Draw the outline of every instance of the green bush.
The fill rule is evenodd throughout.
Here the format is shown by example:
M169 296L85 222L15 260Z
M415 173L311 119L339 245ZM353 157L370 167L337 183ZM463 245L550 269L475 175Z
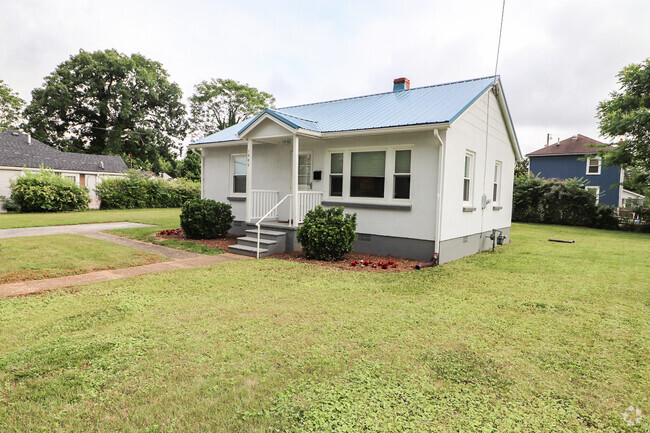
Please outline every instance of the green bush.
M97 196L101 201L101 209L123 209L180 207L189 200L200 198L200 183L182 179L170 180L166 181L161 179L146 177L136 171L131 171L124 177L105 178L96 188Z
M618 224L613 207L596 204L596 198L593 191L585 189L586 183L583 179L570 179L566 180L552 179L544 179L537 176L528 175L516 177L514 182L513 199L513 221L578 226L585 226L608 229L616 229Z
M193 199L186 202L182 207L180 216L181 226L186 236L192 239L212 239L225 236L232 225L234 218L231 211L231 205L208 199Z
M10 181L11 194L10 201L20 208L20 212L58 212L88 209L88 204L90 200L88 189L77 186L72 180L66 179L50 170L42 169L36 172L26 171L18 178Z
M297 239L301 244L304 252L308 258L331 261L340 259L346 254L353 250L356 228L356 214L344 214L344 207L338 207L325 210L322 206L318 206L306 214L303 226L297 230Z

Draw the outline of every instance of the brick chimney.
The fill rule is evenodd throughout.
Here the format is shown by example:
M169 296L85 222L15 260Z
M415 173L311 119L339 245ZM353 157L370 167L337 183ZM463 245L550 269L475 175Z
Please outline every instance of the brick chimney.
M393 84L394 84L393 91L397 91L406 90L410 89L410 80L404 77L400 77L402 78L395 78Z

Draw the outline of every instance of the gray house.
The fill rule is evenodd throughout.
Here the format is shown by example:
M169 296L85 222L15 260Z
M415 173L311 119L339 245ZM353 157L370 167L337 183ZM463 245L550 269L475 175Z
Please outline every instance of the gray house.
M10 180L20 176L24 170L38 170L42 166L74 181L79 186L88 188L91 198L90 208L99 209L99 202L95 193L95 187L104 178L124 175L128 168L120 156L82 154L60 151L32 138L29 134L17 131L2 131L0 135L0 202L11 195Z

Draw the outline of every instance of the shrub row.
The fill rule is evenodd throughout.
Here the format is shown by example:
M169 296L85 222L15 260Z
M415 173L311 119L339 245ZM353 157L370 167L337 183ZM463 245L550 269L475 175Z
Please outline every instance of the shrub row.
M566 180L550 179L544 179L537 176L528 175L516 177L514 182L513 201L513 221L577 226L584 226L607 229L618 229L618 221L613 207L596 204L596 198L593 191L585 189L586 184L583 179L570 179Z
M50 170L42 169L36 172L26 171L19 177L10 181L11 195L9 202L5 207L10 210L20 209L21 212L56 212L71 211L87 209L90 201L88 190L77 186L74 181L64 178Z
M101 209L123 209L180 207L186 202L193 199L200 198L200 183L182 179L168 180L146 177L137 172L131 172L125 177L107 178L96 186L97 197L101 200Z

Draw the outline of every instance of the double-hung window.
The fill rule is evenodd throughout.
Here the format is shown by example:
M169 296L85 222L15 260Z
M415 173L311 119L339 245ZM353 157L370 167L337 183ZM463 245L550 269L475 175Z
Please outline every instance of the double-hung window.
M386 157L386 151L367 151L363 152L351 152L350 192L351 197L383 198L385 185Z
M342 197L343 193L343 153L332 153L330 157L330 196L335 197Z
M466 152L464 160L463 183L463 202L467 204L467 203L471 203L472 199L473 175L474 167L474 153L470 152Z
M501 179L501 170L502 164L500 161L496 161L495 164L493 187L492 202L493 200L494 205L498 205L500 197Z
M589 175L599 175L601 172L601 162L602 162L601 158L588 158L587 161L587 167L586 174Z
M599 204L600 192L600 186L587 186L585 187L587 191L593 190L595 195L595 202L597 206Z
M411 150L395 150L394 191L393 197L397 199L410 199L411 169Z
M247 162L247 155L232 155L232 194L242 194L246 193L246 184Z

